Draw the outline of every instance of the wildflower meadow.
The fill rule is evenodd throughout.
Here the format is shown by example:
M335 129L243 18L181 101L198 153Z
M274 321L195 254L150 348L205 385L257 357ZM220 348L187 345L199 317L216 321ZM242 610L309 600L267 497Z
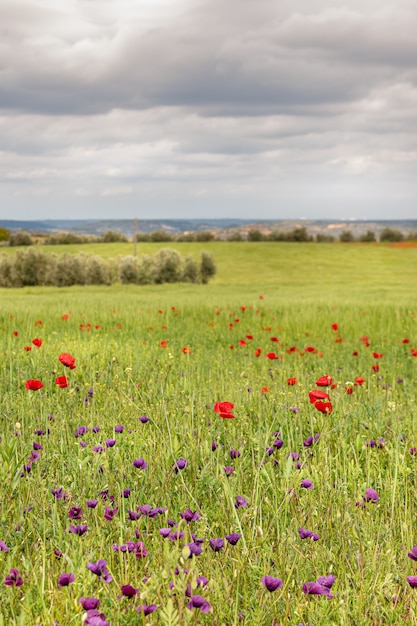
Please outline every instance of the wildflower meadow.
M219 271L210 284L0 289L1 364L0 371L1 440L0 445L0 624L28 626L182 625L189 624L271 626L392 625L417 623L417 436L416 403L417 354L416 249L358 245L350 247L302 244L225 244L220 255L206 242Z

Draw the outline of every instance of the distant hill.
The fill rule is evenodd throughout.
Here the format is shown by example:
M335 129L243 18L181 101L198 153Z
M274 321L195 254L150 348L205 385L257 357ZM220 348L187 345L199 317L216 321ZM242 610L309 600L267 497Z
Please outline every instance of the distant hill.
M162 230L166 231L174 235L185 232L210 231L219 235L223 232L239 231L243 234L254 228L266 233L272 230L287 231L300 227L306 228L310 234L325 233L338 237L343 230L350 230L355 237L369 230L374 231L376 235L384 228L396 228L406 234L411 231L417 231L417 220L378 220L372 221L310 220L251 220L230 218L220 219L168 219L138 220L137 226L138 232L146 233ZM0 219L0 226L7 228L12 232L23 231L47 235L62 232L70 232L80 234L88 234L98 236L109 230L120 232L129 237L133 237L134 229L134 219L90 220L4 220Z

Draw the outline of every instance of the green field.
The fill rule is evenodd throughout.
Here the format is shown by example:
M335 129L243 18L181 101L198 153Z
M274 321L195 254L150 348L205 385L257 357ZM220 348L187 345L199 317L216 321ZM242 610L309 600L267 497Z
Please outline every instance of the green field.
M417 449L416 389L417 367L417 249L380 245L210 242L169 244L181 253L198 256L203 248L213 254L218 272L208 285L177 285L0 289L1 352L0 385L1 436L0 447L0 553L1 583L0 624L32 625L71 624L172 626L176 624L295 626L395 625L417 623L414 581L417 563L406 555L416 546ZM52 253L83 251L112 257L133 252L122 243L43 248ZM79 598L98 598L101 618L83 608ZM213 411L216 402L233 402L233 420ZM332 407L311 401L309 391L327 392ZM103 558L112 581L90 570ZM76 369L69 369L57 359L64 352L75 357ZM270 592L261 581L268 575L283 582ZM139 253L157 251L162 244L140 244ZM311 586L321 577L335 576L334 584ZM31 379L43 382L39 390L24 388ZM318 539L301 538L301 528L318 534ZM315 382L325 375L333 378L325 388ZM146 616L138 607L156 605L157 609ZM60 388L55 378L65 376L69 386ZM240 535L235 546L226 538L231 532ZM196 519L186 522L188 508Z

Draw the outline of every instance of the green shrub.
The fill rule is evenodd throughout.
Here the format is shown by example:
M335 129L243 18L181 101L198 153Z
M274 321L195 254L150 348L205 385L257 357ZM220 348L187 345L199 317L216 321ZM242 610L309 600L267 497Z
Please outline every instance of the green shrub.
M10 235L9 240L9 246L30 246L34 244L33 240L31 236L28 232L24 231L19 231Z
M216 267L213 258L211 254L204 251L201 252L200 277L202 284L207 284L210 278L214 276L216 272Z
M180 282L182 274L181 261L181 256L177 251L167 248L162 248L154 257L154 279L156 283L169 283Z
M7 229L3 227L0 227L0 241L8 241L10 237L10 231Z
M122 233L117 231L107 230L109 231L107 231L101 235L100 240L101 241L105 243L124 242L128 242L128 237Z
M265 237L263 233L258 229L250 229L248 232L247 236L247 240L250 241L255 242L264 241Z
M376 237L374 232L369 230L367 232L359 236L359 241L362 242L374 242L376 241Z
M404 240L404 236L402 232L400 230L393 228L385 228L381 231L380 236L380 241L383 242L399 242Z
M335 237L333 235L329 235L324 233L317 233L316 236L316 242L321 243L331 243L335 241Z
M149 240L152 242L170 242L174 239L173 238L171 234L163 230L158 230L151 233L150 232Z
M348 230L344 230L340 235L339 240L340 238L340 242L347 243L355 241L352 231Z

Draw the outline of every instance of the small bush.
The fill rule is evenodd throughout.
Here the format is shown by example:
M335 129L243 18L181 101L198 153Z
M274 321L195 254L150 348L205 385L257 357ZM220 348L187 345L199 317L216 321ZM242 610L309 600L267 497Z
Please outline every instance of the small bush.
M124 242L128 242L128 240L127 236L120 232L109 230L102 234L100 238L100 241L104 243Z
M323 233L317 233L315 238L317 243L331 243L335 241L335 237L334 236Z
M374 242L376 241L376 237L374 232L369 230L366 232L359 236L359 241L362 242Z
M197 242L206 242L211 241L215 239L215 236L212 232L208 231L199 231L195 234L195 238Z
M380 241L383 242L400 242L404 240L404 236L402 232L400 230L393 228L385 228L381 231L380 236Z
M258 229L250 229L248 232L247 236L247 240L253 242L265 241L265 237L263 233Z
M207 284L210 278L214 276L217 270L212 255L202 250L201 254L200 277L202 283Z
M19 231L19 232L11 234L9 238L9 246L30 246L34 244L33 240L31 236L28 232L24 231Z
M340 242L347 243L355 241L352 231L348 230L344 230L346 231L342 231L339 238Z
M154 279L156 283L169 283L180 282L182 273L181 262L181 256L177 251L167 248L163 248L154 256Z
M10 237L10 231L7 229L3 227L0 227L0 241L8 241Z
M227 241L234 242L238 242L243 241L243 238L241 233L239 232L241 231L235 231L227 235Z
M97 238L91 235L78 235L74 233L68 232L63 232L52 235L45 240L45 245L61 245L80 244L95 243L99 240Z
M152 232L149 237L149 241L154 242L170 242L174 239L173 238L171 234L163 230L159 230Z
M182 282L197 283L199 280L199 271L197 263L190 257L186 257L182 273Z

